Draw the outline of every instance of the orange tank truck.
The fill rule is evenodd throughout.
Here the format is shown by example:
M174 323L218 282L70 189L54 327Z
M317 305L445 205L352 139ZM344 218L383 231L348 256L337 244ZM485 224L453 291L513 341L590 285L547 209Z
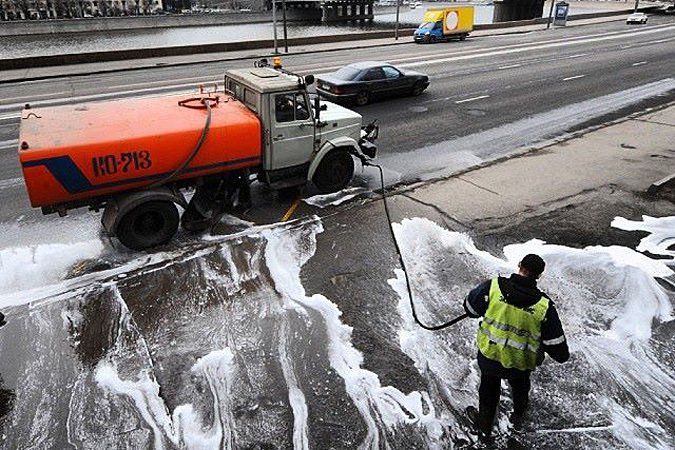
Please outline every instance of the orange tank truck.
M198 97L182 95L31 109L24 110L22 116L19 157L32 206L48 208L141 188L157 183L170 176L188 157L197 144L205 126L208 112ZM240 102L221 94L217 101L212 97L209 129L202 146L189 164L176 176L176 180L191 178L259 165L262 157L262 126L256 115ZM178 102L193 99L181 106Z
M104 230L128 248L141 250L167 243L181 226L189 232L205 231L218 221L222 213L247 210L252 204L250 184L256 181L276 190L312 182L321 193L335 192L348 186L354 172L354 158L363 161L376 156L377 125L362 126L362 118L358 113L310 95L306 87L315 81L311 75L303 77L281 69L280 63L271 68L261 62L255 68L226 70L222 90L189 94L95 102L55 107L27 107L21 114L18 154L30 202L46 214L57 213L63 217L70 209L82 207L103 211L101 219ZM193 189L189 202L185 196L185 188Z

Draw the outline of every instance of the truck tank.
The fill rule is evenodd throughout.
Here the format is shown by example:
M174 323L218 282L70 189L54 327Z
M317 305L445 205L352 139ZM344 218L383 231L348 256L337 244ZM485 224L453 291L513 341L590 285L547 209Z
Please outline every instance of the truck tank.
M32 207L48 207L106 197L119 192L139 189L168 179L192 154L202 134L209 113L202 101L207 94L195 96L179 95L40 108L24 108L20 129L19 158ZM224 94L210 93L211 119L206 138L191 162L171 179L185 179L259 165L262 159L262 132L259 118L243 104Z

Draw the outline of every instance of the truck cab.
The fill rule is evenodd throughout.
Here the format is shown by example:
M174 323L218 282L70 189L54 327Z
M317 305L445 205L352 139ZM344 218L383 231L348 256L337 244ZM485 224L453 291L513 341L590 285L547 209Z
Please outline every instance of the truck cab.
M262 126L262 164L258 171L258 179L274 188L281 188L313 181L321 192L331 192L344 188L351 179L353 172L352 156L371 158L375 157L375 148L370 137L362 136L362 118L360 114L333 103L322 101L308 93L307 85L314 81L312 76L304 78L293 73L269 67L258 67L250 69L234 69L226 72L224 82L226 92L243 103L260 118ZM332 152L330 159L325 159Z
M440 41L444 39L443 32L443 25L442 21L437 21L433 22L422 22L414 33L414 42L431 42Z

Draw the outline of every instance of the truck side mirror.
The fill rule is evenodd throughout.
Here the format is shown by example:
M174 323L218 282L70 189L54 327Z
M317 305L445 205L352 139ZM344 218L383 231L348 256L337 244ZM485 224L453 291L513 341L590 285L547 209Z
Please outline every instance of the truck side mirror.
M307 86L308 86L312 85L315 81L315 79L313 75L309 74L304 77L304 81L306 85Z

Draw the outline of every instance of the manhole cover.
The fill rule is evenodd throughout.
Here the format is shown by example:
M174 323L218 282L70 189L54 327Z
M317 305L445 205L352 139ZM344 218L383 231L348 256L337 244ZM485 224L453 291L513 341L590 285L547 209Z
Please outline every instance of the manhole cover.
M409 110L413 112L417 112L420 113L428 111L428 109L427 107L419 106L414 106L409 108Z

